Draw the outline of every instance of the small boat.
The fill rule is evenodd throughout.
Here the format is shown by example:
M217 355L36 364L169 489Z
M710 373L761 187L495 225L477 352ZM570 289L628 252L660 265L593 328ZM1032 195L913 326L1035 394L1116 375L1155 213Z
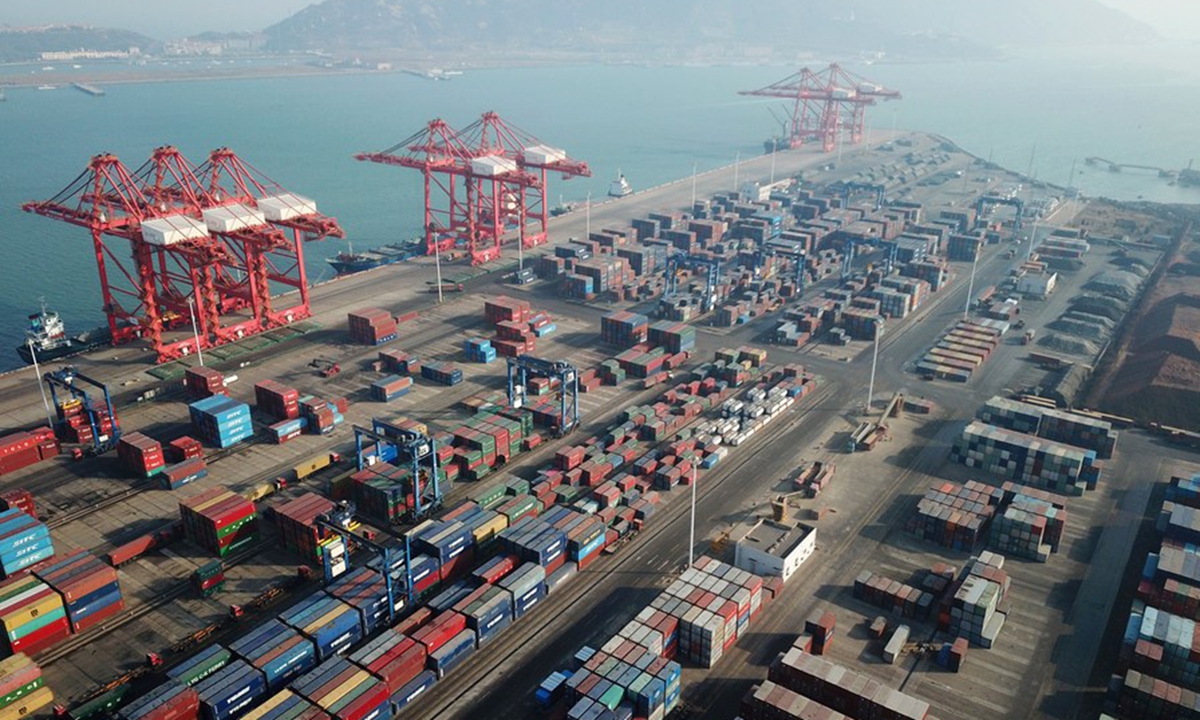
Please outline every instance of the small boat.
M633 191L625 176L618 169L618 176L610 185L608 193L609 197L621 198L631 195Z
M37 87L37 89L42 91L49 90L56 90L57 86L49 84L44 84Z
M111 333L107 328L100 328L74 336L68 336L61 318L56 311L48 310L44 304L40 312L28 316L29 326L26 332L26 341L14 349L26 364L34 364L34 354L39 362L45 362L94 349L110 344L112 340Z

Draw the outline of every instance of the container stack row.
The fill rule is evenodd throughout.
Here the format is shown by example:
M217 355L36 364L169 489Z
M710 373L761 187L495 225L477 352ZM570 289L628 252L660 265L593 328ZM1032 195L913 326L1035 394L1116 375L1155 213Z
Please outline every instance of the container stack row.
M408 376L396 375L390 375L371 383L369 392L372 399L381 402L390 402L408 394L413 384L412 378Z
M49 427L43 427L32 431L13 433L0 438L0 477L58 455L60 451L59 441Z
M214 553L219 557L226 557L256 542L259 538L258 515L254 503L244 497L225 488L215 487L203 491L180 502L180 509L186 537L197 545Z
M920 538L953 550L970 551L986 539L988 529L1003 493L997 488L972 480L963 485L947 481L929 489L918 503L917 512L906 524L906 529Z
M1085 490L1096 488L1101 470L1094 452L973 421L964 430L954 443L950 456L951 460L1029 485L1066 495L1082 495Z
M999 345L1002 333L1001 329L990 325L994 321L981 320L977 321L961 321L945 332L937 342L917 362L917 372L925 377L965 382L991 357Z
M889 611L904 618L927 619L937 600L931 593L868 571L863 571L856 577L853 587L853 594L855 598Z
M855 671L794 647L774 659L768 673L768 681L820 704L814 711L840 713L853 718L871 718L881 720L933 720L928 703L890 688Z
M421 365L421 376L426 379L438 384L448 386L456 385L464 380L462 370L458 368L451 363L438 361L428 361Z
M348 313L349 332L351 339L360 344L371 346L381 345L397 339L398 325L395 318L387 311L373 307L362 309Z
M1099 459L1110 459L1114 451L1118 433L1109 421L996 396L990 399L977 413L977 419L995 426L1094 451Z
M418 357L409 353L397 350L380 350L378 357L381 371L403 375L415 376L420 374L421 361Z
M472 338L464 341L463 348L465 359L470 362L489 364L497 359L497 351L492 345L492 341L485 338Z
M17 654L0 662L0 716L8 720L39 715L53 702L54 696L50 687L46 685L40 667L25 654Z

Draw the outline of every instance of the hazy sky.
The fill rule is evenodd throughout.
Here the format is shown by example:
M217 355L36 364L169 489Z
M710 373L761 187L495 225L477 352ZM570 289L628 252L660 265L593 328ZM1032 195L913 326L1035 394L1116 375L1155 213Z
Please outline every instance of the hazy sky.
M260 29L318 1L309 0L4 0L5 7L0 12L0 24L23 25L72 22L132 29L160 39L176 38L207 30L231 31ZM1200 39L1200 0L1099 0L1108 5L1123 10L1155 27L1166 36Z

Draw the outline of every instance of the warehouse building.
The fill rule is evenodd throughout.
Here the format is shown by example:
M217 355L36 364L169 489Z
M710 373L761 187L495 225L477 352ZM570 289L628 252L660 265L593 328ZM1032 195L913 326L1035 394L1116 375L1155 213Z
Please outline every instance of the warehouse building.
M816 544L816 529L802 524L790 525L764 519L749 527L735 543L735 563L736 567L761 576L779 576L785 581L812 555Z

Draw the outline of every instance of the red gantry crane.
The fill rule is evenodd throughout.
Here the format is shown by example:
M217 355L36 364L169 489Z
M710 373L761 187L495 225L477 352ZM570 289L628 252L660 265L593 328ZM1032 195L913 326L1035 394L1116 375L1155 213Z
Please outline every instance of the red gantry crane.
M788 148L796 148L814 141L820 141L824 152L832 152L836 146L839 133L848 129L851 143L859 143L862 137L866 107L873 105L879 100L900 99L900 93L880 86L848 71L836 64L832 64L818 74L806 68L795 74L765 88L738 93L744 95L786 99L793 102L786 137L782 139Z
M421 170L424 177L424 227L427 254L465 248L474 266L499 258L501 245L513 231L526 248L547 241L547 174L560 171L565 178L590 174L587 164L569 159L564 151L546 146L528 134L504 123L496 114L491 112L461 131L456 131L440 118L432 121L421 131L382 152L356 154L356 159Z
M314 203L286 192L272 192L277 186L260 182L252 187L261 192L237 195L215 179L207 186L200 178L224 178L210 169L211 162L199 170L174 147L160 147L136 172L129 172L115 155L98 155L73 183L49 201L26 203L24 210L87 228L92 233L106 315L115 345L146 337L160 362L171 361L205 348L230 342L310 315L300 242L342 235L335 220L317 215ZM300 289L301 303L283 312L271 312L271 282ZM284 272L263 271L266 257L281 252L295 264ZM170 340L163 334L196 318L198 341L190 332ZM292 242L276 225L294 230ZM127 252L115 238L130 243ZM251 307L252 317L239 312Z

